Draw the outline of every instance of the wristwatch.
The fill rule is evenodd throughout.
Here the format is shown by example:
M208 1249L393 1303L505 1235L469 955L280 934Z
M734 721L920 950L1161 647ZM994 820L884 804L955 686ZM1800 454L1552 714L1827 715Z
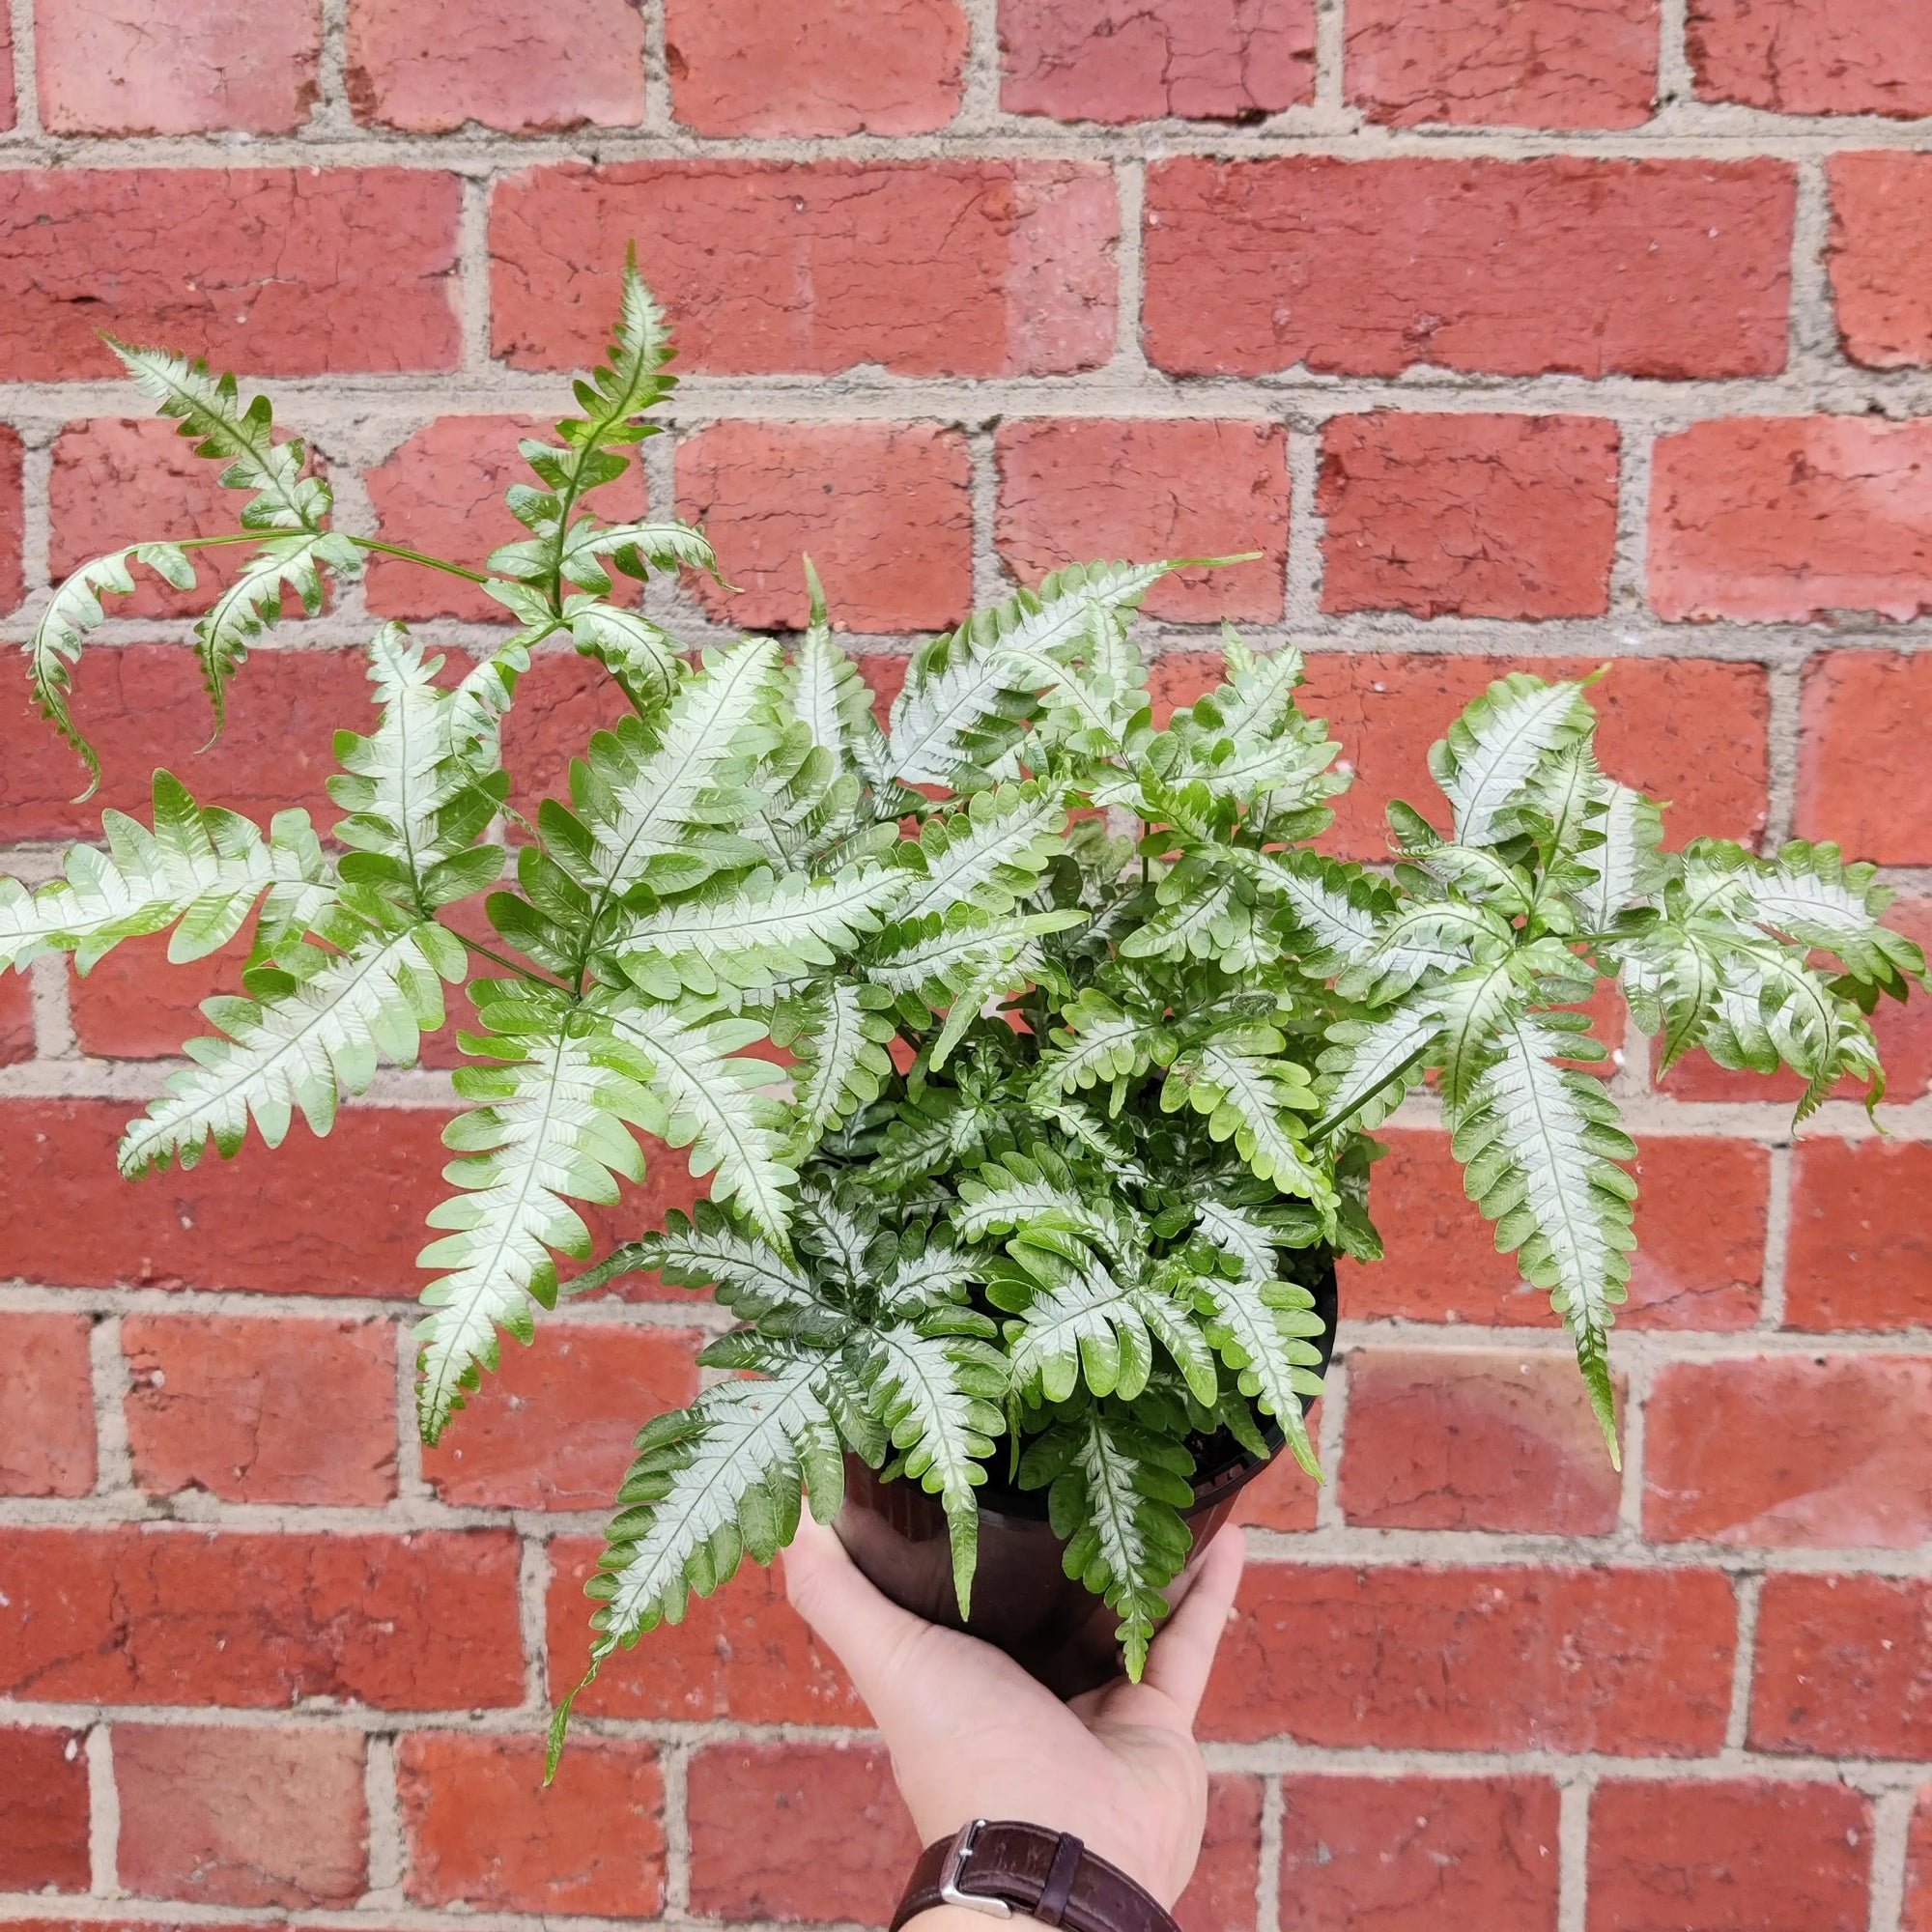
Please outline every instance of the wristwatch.
M1080 1838L1024 1822L974 1819L952 1835L928 1846L921 1857L892 1922L892 1932L898 1932L914 1916L945 1904L1002 1918L1022 1913L1050 1927L1065 1926L1072 1932L1178 1932L1173 1918L1149 1892L1112 1863L1086 1849Z

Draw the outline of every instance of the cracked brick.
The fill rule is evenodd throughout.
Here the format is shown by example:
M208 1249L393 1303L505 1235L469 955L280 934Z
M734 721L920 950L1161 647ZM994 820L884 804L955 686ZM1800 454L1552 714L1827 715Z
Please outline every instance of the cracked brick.
M1833 222L1827 255L1841 343L1851 360L1875 369L1932 364L1932 297L1919 267L1932 252L1932 156L1876 153L1833 154L1826 163Z
M1811 115L1870 114L1907 118L1932 113L1932 43L1920 0L1688 0L1686 43L1699 99L1732 101L1776 112Z
M960 103L968 35L960 0L826 0L805 12L773 7L760 0L666 0L666 55L675 120L704 135L833 136L861 132L900 136L937 131L952 120Z
M1314 99L1315 0L1000 0L999 28L1003 63L1001 101L1007 112L1117 124L1170 116L1250 122Z
M1235 161L1189 157L1154 162L1147 183L1145 344L1150 360L1174 375L1257 375L1293 368L1373 377L1425 365L1500 375L1551 373L1675 379L1773 374L1785 366L1795 173L1784 160L1398 158L1348 161L1321 155Z

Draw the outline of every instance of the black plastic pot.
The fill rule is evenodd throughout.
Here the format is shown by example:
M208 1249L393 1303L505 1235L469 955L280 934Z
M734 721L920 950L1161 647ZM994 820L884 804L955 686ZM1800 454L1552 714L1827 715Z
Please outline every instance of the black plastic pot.
M938 1501L910 1481L884 1482L858 1458L847 1456L847 1496L836 1528L860 1569L892 1600L937 1624L966 1630L1004 1650L1059 1695L1066 1698L1109 1681L1121 1670L1116 1614L1064 1570L1064 1545L1048 1523L1046 1493L1009 1489L995 1476L980 1489L978 1562L972 1592L972 1616L961 1621L955 1596L946 1520ZM1197 1463L1194 1504L1184 1512L1199 1550L1229 1519L1238 1494L1283 1446L1279 1429L1268 1429L1270 1457L1258 1462L1230 1435L1218 1435ZM1332 1261L1313 1292L1326 1330L1319 1342L1324 1371L1332 1354L1339 1296Z

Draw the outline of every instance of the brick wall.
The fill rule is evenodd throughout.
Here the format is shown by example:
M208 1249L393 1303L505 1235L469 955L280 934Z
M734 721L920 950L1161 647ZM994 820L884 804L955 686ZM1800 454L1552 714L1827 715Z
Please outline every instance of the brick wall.
M796 552L809 546L882 687L913 638L1074 554L1256 548L1264 560L1151 598L1162 694L1193 690L1219 616L1300 644L1360 778L1335 842L1364 856L1453 711L1503 667L1607 663L1605 753L1699 828L1759 839L1833 834L1895 870L1909 927L1932 938L1932 25L1918 0L12 0L13 130L0 138L0 598L17 639L51 581L109 540L203 528L217 493L163 427L132 421L96 328L171 340L263 374L314 440L355 527L483 550L519 429L598 342L627 236L679 323L687 382L640 488L708 522L741 598L654 591L693 639L802 616ZM602 1680L554 1796L535 1793L547 1696L578 1671L594 1529L640 1411L688 1392L703 1308L611 1298L554 1322L427 1457L406 1425L412 1261L440 1161L441 1074L394 1075L326 1142L123 1187L110 1147L230 959L171 975L132 946L79 983L51 962L0 987L0 1917L41 1924L266 1923L518 1929L544 1917L878 1923L911 1843L862 1710L756 1572ZM1388 1263L1350 1271L1319 1499L1289 1470L1254 1495L1255 1562L1207 1710L1215 1813L1189 1931L1926 1932L1932 1925L1932 1020L1889 1019L1891 1139L1834 1102L1794 1142L1784 1086L1624 1057L1614 1078L1644 1136L1641 1261L1618 1343L1630 1457L1606 1470L1557 1330L1489 1248L1425 1108L1401 1116L1378 1191ZM409 616L455 650L486 642L490 606L388 565L250 663L212 752L177 601L144 592L82 666L82 707L126 807L156 755L243 810L320 798L331 726L362 713L356 645L374 615ZM1 709L0 843L34 877L88 824L71 759L28 719L16 686ZM608 703L569 655L545 660L511 733L522 787L546 785Z

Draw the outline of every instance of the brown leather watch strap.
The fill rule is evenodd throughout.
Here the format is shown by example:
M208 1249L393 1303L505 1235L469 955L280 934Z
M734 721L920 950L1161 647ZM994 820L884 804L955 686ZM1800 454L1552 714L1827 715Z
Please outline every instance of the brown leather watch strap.
M952 1837L938 1841L923 1851L892 1922L892 1932L898 1932L914 1916L944 1904L968 1908L998 1918L1021 1913L1071 1932L1176 1932L1175 1922L1155 1899L1119 1868L1085 1848L1079 1838L1024 1822L974 1820Z

